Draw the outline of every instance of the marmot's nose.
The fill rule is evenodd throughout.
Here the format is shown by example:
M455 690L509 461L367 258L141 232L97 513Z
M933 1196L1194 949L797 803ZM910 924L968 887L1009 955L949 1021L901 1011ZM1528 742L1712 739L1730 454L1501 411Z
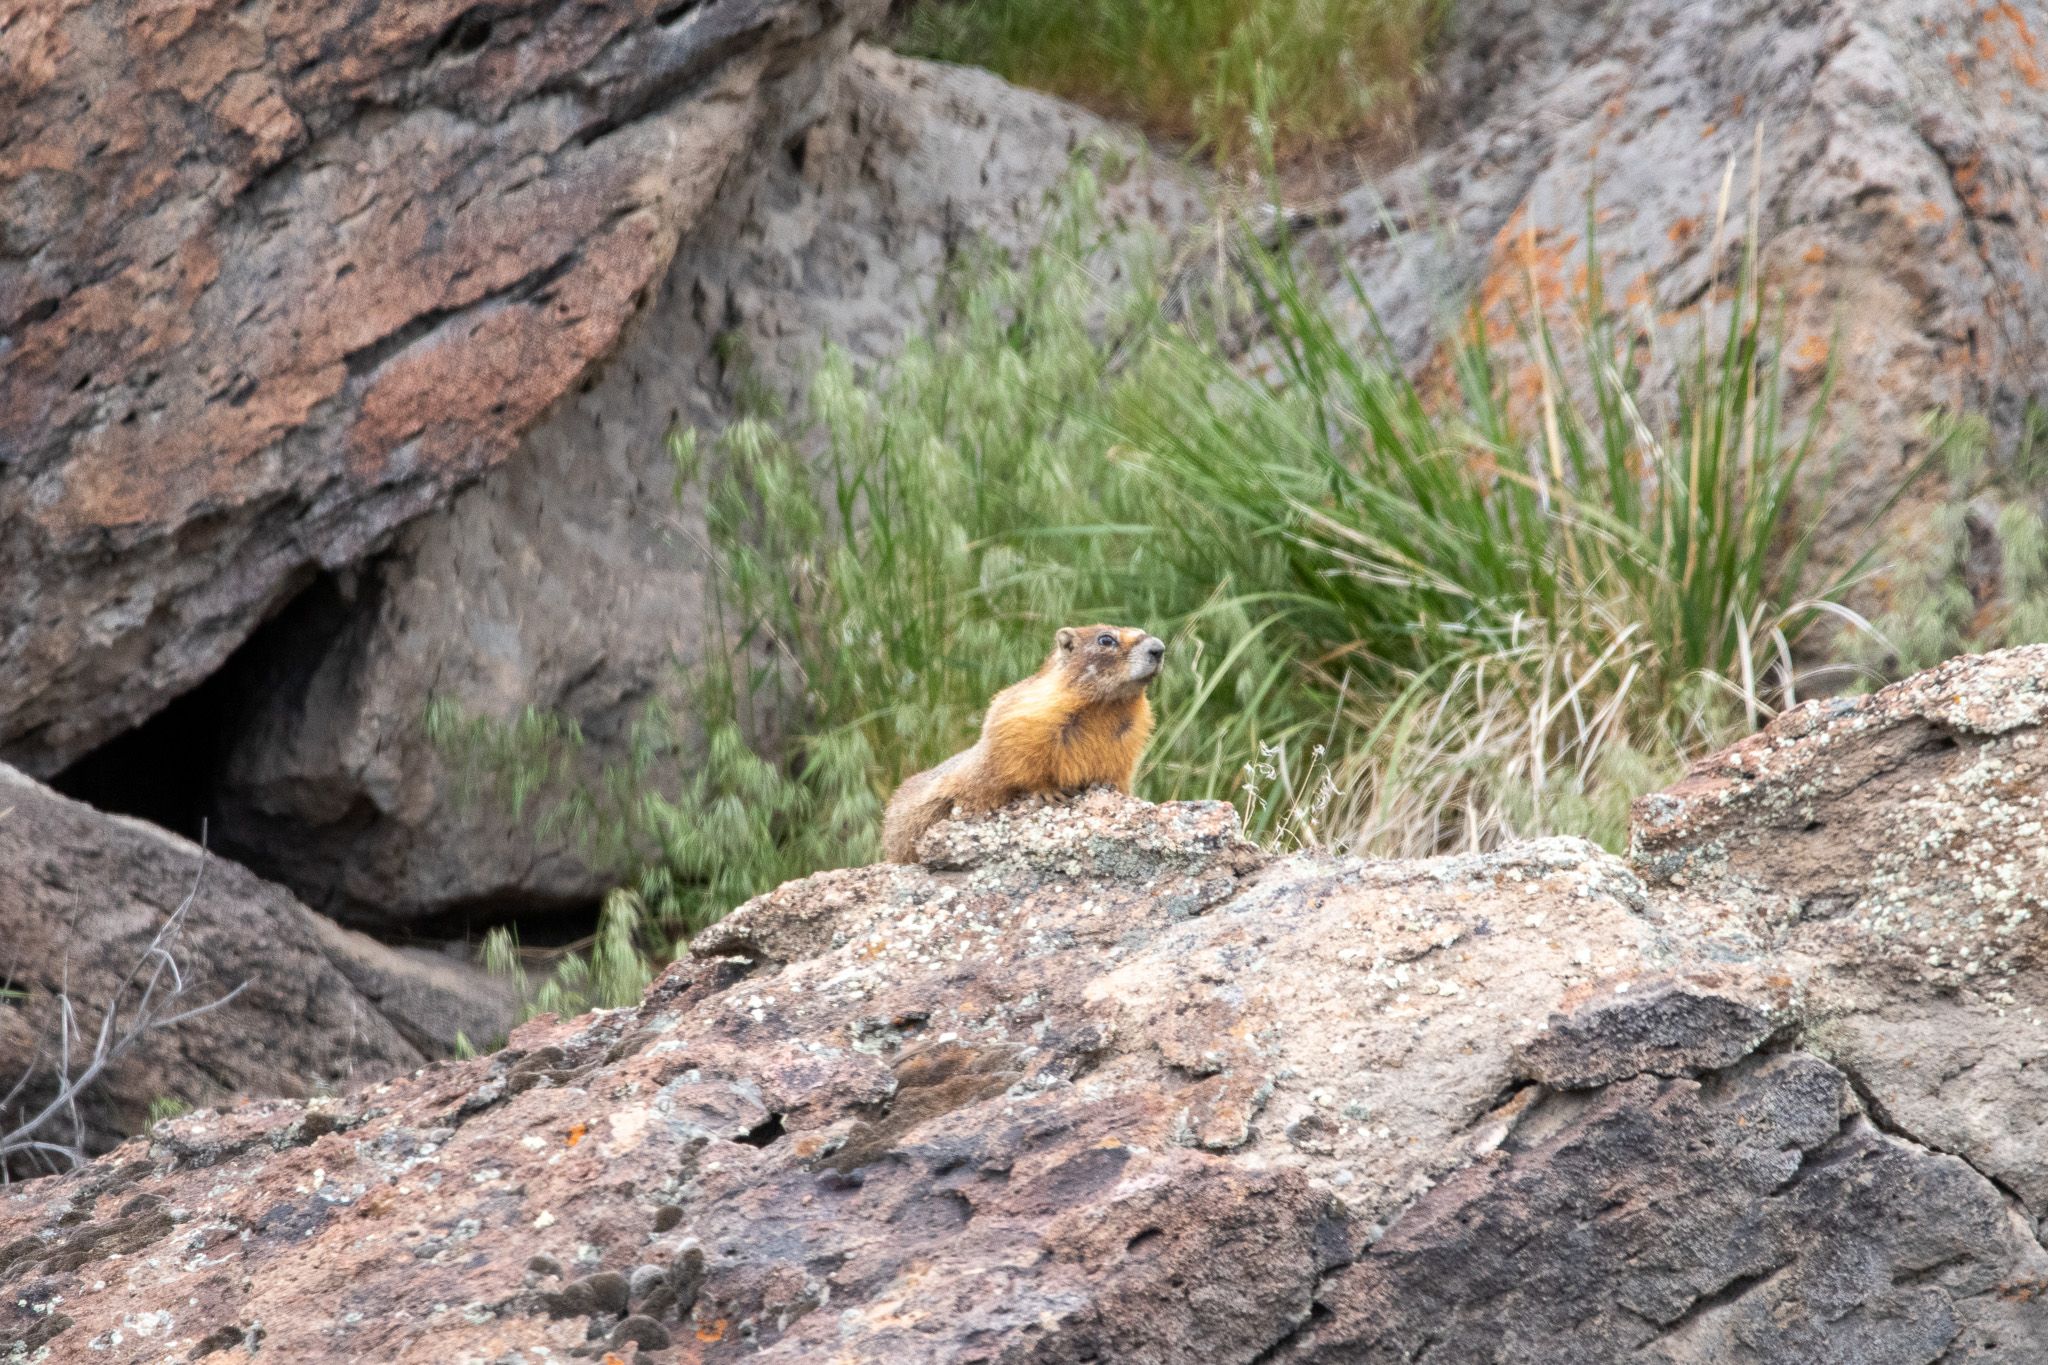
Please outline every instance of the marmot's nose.
M1155 663L1162 659L1166 649L1166 644L1156 637L1148 636L1139 647L1139 652L1144 655L1149 656Z

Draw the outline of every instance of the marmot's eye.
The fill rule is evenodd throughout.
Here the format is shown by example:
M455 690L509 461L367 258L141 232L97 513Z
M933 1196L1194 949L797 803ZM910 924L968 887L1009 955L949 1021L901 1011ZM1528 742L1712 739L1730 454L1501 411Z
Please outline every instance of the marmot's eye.
M1096 643L1100 646L1105 648L1114 647L1117 642L1116 637L1108 634L1099 635Z

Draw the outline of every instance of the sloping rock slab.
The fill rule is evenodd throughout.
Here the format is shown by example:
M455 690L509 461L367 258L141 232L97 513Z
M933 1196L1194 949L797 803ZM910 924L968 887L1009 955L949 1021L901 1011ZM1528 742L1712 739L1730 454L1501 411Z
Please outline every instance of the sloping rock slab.
M298 1361L598 1358L899 1362L1371 1360L2028 1361L2048 1349L2048 1260L2025 1202L1968 1162L1902 1131L1805 1032L1846 1012L1981 1007L1979 1040L2025 1053L2030 1025L1988 1007L1969 982L1920 983L1860 939L1786 941L1766 899L1705 901L1647 887L1620 861L1572 839L1412 863L1265 854L1240 840L1231 808L1095 795L935 828L921 864L826 872L756 899L704 934L636 1008L526 1026L506 1051L310 1105L273 1103L175 1120L82 1173L0 1194L1 1321L25 1339L115 1362L240 1347ZM1655 1027L1618 1026L1614 1002L1641 995ZM1674 999L1696 1037L1666 1039ZM1961 1129L1993 1128L1951 1094Z
M1843 1074L1807 1054L1791 1053L1743 1065L1711 1085L1640 1078L1610 1087L1582 1104L1541 1106L1504 1150L1450 1179L1362 1257L1328 1281L1318 1302L1331 1315L1271 1358L1291 1362L1499 1361L1820 1362L2031 1360L2048 1351L2048 1312L2036 1305L2048 1256L2000 1192L1962 1162L1886 1136L1859 1117Z
M1865 697L1810 702L1781 716L1757 734L1696 764L1682 781L1634 806L1633 857L1660 899L1706 918L1748 925L1748 952L1769 953L1801 979L1787 985L1813 1017L1800 1036L1851 1074L1867 1108L1891 1127L1963 1157L2021 1199L2037 1220L2048 1207L2048 937L2048 645L1958 659Z
M600 0L576 4L385 0L357 6L136 5L42 0L11 15L0 73L0 582L0 756L44 776L195 684L316 569L346 566L514 450L518 438L608 355L752 136L775 79L832 60L884 10L878 0Z
M503 988L471 969L422 962L322 920L281 889L216 856L205 863L198 847L148 824L92 811L0 764L0 964L12 996L0 1010L0 1075L9 1086L40 1052L38 1079L17 1102L29 1112L54 1095L48 1064L58 1038L57 996L67 990L80 1013L76 1058L89 1048L104 1012L167 918L199 886L175 953L191 985L181 1009L199 1005L244 986L227 1006L146 1036L84 1093L80 1106L89 1150L105 1150L143 1129L156 1100L213 1105L239 1094L299 1096L358 1085L417 1066L449 1045L459 1030L483 1044L507 1028L516 1005ZM122 1015L131 1015L137 1000L133 989L118 998ZM69 1141L68 1122L54 1137Z

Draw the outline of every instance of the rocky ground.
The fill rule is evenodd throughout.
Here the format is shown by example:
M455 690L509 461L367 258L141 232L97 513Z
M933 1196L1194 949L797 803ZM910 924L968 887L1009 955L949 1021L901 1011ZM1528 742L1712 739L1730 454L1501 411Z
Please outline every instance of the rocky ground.
M255 1101L167 1122L81 1171L0 1196L5 1327L44 1359L1023 1361L2025 1362L2048 1357L2047 993L2039 917L2048 904L2048 646L1958 661L1862 700L1807 704L1640 805L1632 860L1568 839L1409 863L1259 851L1223 804L1152 805L1109 794L934 829L918 864L826 872L758 898L704 935L637 1008L527 1024L504 1051L316 1101Z
M922 865L837 871L780 889L704 935L637 1008L530 1024L490 1057L430 1061L503 1031L515 1004L458 953L376 942L587 910L614 871L466 801L422 723L433 697L503 720L532 703L576 719L602 762L684 663L728 650L704 604L711 563L661 447L676 425L717 429L752 384L792 399L822 341L886 365L964 245L1030 246L1072 154L1101 145L1115 227L1170 230L1204 214L1203 186L1100 120L985 76L874 50L880 0L497 0L312 7L32 0L0 15L0 959L0 1085L33 1070L16 1106L54 1100L61 999L98 1018L200 872L203 818L215 850L180 928L188 1000L228 1003L136 1043L62 1119L67 1142L114 1147L165 1107L226 1105L155 1126L80 1172L0 1192L0 1342L34 1360L597 1360L1942 1362L2048 1360L2048 987L2043 986L2045 649L1957 662L1866 699L1806 705L1639 805L1630 860L1564 840L1410 864L1253 849L1225 807L1088 799L933 832ZM1743 252L1732 226L1754 209L1794 350L1795 408L1832 376L1846 428L1826 551L1841 559L1876 512L1909 550L1941 482L1915 482L1935 408L1989 416L1996 475L2014 475L2044 371L2048 8L1828 0L1797 6L1477 0L1461 6L1415 155L1307 214L1306 256L1356 270L1401 356L1426 374L1446 310L1478 302L1518 383L1513 310L1565 305L1585 263L1589 189L1609 296L1646 332L1727 297ZM1971 519L1967 586L1984 620L2000 610L1995 508Z

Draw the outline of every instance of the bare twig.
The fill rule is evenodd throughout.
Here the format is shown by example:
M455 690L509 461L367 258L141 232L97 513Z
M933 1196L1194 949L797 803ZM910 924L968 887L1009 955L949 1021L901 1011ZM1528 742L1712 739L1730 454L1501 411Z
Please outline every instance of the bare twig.
M149 1034L184 1023L228 1004L248 986L246 980L215 999L196 1005L183 1004L193 987L177 955L182 930L202 890L209 856L202 827L200 858L192 886L106 1001L88 1053L74 1058L74 1046L85 1039L69 989L68 970L56 1002L58 1015L53 1061L48 1074L55 1093L41 1108L0 1130L0 1183L11 1181L17 1162L25 1160L53 1173L63 1162L74 1168L86 1162L86 1126L79 1102L108 1068ZM42 1045L0 1103L0 1113L19 1114L16 1105L50 1059L51 1047Z

